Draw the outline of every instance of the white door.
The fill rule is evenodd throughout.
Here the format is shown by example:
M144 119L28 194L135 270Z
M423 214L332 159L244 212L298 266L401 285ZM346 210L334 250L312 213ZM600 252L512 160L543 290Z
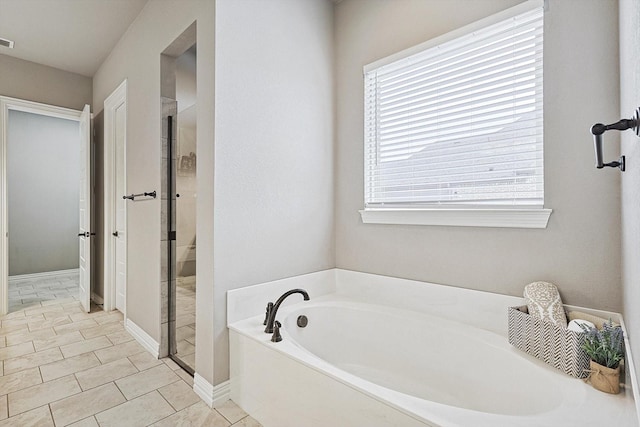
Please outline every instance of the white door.
M90 219L91 212L90 208L91 204L90 183L90 106L86 104L81 115L79 124L80 134L80 177L79 200L79 300L83 308L86 312L90 312L91 282L91 272L90 268L91 256L91 223Z
M115 281L116 289L115 308L124 314L125 308L126 270L126 201L121 197L126 194L125 171L126 111L126 103L123 103L116 107L115 116L115 186L116 190L115 205L115 242Z
M127 87L125 79L104 101L104 235L104 309L108 311L116 309L122 312L126 317L127 241L127 234L126 215L127 201L122 198L127 194L126 175L126 127L127 105L126 97Z

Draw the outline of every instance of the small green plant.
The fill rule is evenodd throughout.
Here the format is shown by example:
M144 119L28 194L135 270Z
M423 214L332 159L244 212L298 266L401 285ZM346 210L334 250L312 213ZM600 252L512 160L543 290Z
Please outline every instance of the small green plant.
M605 322L601 330L590 326L580 325L582 329L587 333L582 347L590 358L595 362L603 366L614 369L618 367L620 362L624 356L624 338L622 330L620 326L613 326L611 319L609 322Z

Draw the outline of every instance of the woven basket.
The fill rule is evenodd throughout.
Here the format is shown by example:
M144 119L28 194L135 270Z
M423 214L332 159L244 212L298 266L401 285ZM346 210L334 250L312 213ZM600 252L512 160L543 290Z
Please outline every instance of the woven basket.
M508 335L509 343L521 350L539 359L561 371L575 378L584 378L588 376L589 363L590 359L582 348L582 344L585 338L584 334L575 332L554 324L529 315L526 305L518 307L509 307L508 316Z

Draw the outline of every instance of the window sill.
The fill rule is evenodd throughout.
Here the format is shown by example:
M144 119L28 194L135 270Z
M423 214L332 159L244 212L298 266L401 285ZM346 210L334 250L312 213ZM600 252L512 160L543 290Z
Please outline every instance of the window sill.
M489 227L514 228L546 228L552 209L529 209L380 209L360 210L362 221L367 224L429 225L446 226Z

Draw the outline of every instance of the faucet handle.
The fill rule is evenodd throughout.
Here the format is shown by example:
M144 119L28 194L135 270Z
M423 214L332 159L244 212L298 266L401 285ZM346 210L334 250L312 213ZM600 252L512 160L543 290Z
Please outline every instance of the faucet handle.
M274 331L271 340L273 342L278 342L282 341L282 338L280 332L280 327L282 326L280 322L276 320L274 324Z
M274 305L273 302L268 302L267 306L266 307L265 319L264 320L263 325L267 325L268 320Z

